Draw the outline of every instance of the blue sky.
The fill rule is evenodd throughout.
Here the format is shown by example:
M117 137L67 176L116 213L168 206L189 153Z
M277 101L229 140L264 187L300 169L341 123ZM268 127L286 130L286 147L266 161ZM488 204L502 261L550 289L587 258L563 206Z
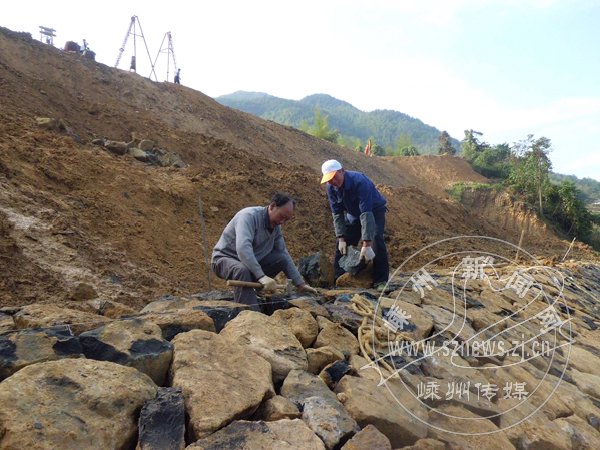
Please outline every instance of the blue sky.
M37 39L39 24L57 29L56 46L62 47L65 41L87 39L99 62L113 66L133 14L138 16L153 60L159 54L156 71L160 82L166 79L166 53L158 53L165 32L171 31L182 83L213 97L241 90L265 92L282 98L299 99L314 93L325 93L348 102L362 110L391 109L406 113L461 139L466 128L482 132L484 140L493 144L517 142L530 134L549 137L554 145L550 156L556 172L600 179L600 1L586 0L308 0L293 2L277 0L230 0L168 3L155 1L97 2L13 2L3 5L0 25L18 31L29 31ZM151 72L145 50L138 41L138 73L147 76ZM119 67L127 69L133 45L131 37Z

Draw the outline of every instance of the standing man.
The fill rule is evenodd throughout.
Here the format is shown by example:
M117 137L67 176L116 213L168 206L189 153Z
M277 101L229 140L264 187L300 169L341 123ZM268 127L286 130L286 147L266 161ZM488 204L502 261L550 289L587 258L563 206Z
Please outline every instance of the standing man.
M180 70L182 69L178 69L176 74L174 78L174 83L176 84L180 84Z
M386 200L376 188L372 181L362 173L353 171L345 171L340 163L336 160L328 160L322 164L322 176L321 184L327 183L326 190L328 199L333 216L334 228L337 240L337 246L334 264L335 277L342 275L344 271L339 264L340 257L346 254L347 245L357 245L362 240L360 255L367 262L373 261L373 287L380 291L384 289L389 277L389 267L387 250L384 239Z
M263 290L272 291L276 289L276 282L272 277L282 271L291 279L300 291L316 294L316 290L305 282L294 264L287 250L280 227L294 217L296 201L285 194L276 193L267 207L248 207L239 211L226 226L212 253L212 268L216 275L227 280L256 281L263 285ZM251 310L260 311L254 289L247 287L235 287L234 301L251 306Z

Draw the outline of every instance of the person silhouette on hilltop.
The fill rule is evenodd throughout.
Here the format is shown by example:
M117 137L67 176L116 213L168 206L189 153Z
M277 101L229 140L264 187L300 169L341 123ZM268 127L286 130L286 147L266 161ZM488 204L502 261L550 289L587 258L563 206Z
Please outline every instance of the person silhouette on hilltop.
M174 83L176 84L180 84L180 70L182 69L178 69L176 74L174 78Z

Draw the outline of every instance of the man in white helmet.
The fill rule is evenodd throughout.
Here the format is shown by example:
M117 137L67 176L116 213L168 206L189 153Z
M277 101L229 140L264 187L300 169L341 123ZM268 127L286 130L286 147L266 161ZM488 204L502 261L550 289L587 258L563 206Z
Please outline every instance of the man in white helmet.
M340 267L339 262L342 255L346 254L347 245L358 245L361 240L361 258L368 262L373 261L373 287L379 290L383 290L388 280L389 274L389 266L387 250L384 239L386 200L377 189L372 181L363 173L352 171L346 171L337 160L327 160L322 165L322 175L321 184L327 183L326 187L327 195L333 217L334 228L337 240L337 246L334 267L336 278L343 274L344 270Z

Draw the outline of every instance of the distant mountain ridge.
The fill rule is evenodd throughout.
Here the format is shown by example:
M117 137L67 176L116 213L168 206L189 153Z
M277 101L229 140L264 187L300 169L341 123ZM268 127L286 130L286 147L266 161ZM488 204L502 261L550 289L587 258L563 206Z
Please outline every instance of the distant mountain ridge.
M281 124L299 128L302 123L313 123L317 108L327 117L330 128L338 131L348 139L360 139L364 144L370 137L374 138L376 144L389 149L396 149L398 139L402 136L407 136L422 154L437 153L440 130L406 114L391 110L376 110L369 112L362 111L347 102L335 98L326 94L316 94L308 96L300 100L293 100L285 99L258 92L237 91L231 94L216 97L215 100L222 104ZM452 145L460 152L460 143L457 139L451 138Z

